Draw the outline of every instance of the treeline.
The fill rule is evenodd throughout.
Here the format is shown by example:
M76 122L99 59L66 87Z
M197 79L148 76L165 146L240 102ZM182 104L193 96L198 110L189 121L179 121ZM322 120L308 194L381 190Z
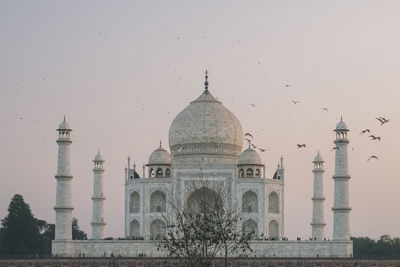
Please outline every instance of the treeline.
M354 257L363 258L385 258L400 259L400 238L391 238L390 235L382 235L378 240L374 240L367 237L352 237L353 243L353 251Z
M55 225L47 223L45 220L38 219L34 217L28 204L26 203L21 195L16 194L11 200L8 209L8 215L1 220L0 237L0 257L4 258L15 257L46 257L51 255L51 242L54 238L55 234ZM87 239L87 235L82 231L79 228L77 219L74 218L72 224L72 239Z

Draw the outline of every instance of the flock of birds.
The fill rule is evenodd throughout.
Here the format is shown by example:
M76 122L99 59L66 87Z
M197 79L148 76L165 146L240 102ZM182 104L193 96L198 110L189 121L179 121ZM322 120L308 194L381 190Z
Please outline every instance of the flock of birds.
M365 129L360 132L360 135L363 135L367 133L371 135L367 136L372 139L370 140L372 141L376 141L374 140L380 141L381 139L381 137L379 136L375 136L373 133L372 135L370 129ZM381 124L381 126L389 122L390 120L383 117L378 117L376 118ZM379 159L376 155L372 155L366 160L369 161L372 159L376 159L377 160ZM307 147L306 146L306 144L297 144L297 147L298 149ZM333 147L331 151L338 149L340 148L336 146L334 147Z
M254 137L249 133L244 134L244 139L248 142L249 146L256 150L258 150L261 152L265 152L266 150L267 149L257 147L257 146L253 144ZM381 141L381 137L373 134L372 135L370 129L365 129L360 132L360 135L367 133L371 134L367 137L371 138L371 141ZM391 120L384 117L376 117L376 119L380 122L380 126L381 126L389 122ZM286 98L288 101L294 104L298 104L301 102L300 101L287 98ZM297 149L306 148L306 144L302 143L301 145L300 143L296 145ZM376 155L372 155L366 160L369 161L373 159L379 160L377 159L379 159ZM320 108L324 111L328 111L328 107L322 107ZM340 148L336 146L331 149L331 152ZM291 85L289 84L285 84L285 87L291 87ZM253 107L257 106L255 104L251 104L252 108Z
M365 129L360 132L360 135L363 135L367 133L371 135L367 136L372 139L370 140L372 141L376 141L374 140L381 141L381 137L379 136L375 136L373 133L372 135L370 129ZM378 117L376 118L381 124L381 126L389 122L390 120L383 117ZM376 159L377 160L379 159L376 155L372 155L366 160L369 161L372 159Z

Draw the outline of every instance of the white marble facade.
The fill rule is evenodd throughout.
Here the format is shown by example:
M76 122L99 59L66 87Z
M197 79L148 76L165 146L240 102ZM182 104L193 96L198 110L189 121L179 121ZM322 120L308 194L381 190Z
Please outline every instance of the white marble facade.
M266 177L265 166L258 152L250 147L241 152L244 134L238 119L206 90L203 94L182 111L174 120L169 131L170 148L172 152L172 157L161 145L150 155L148 163L139 176L135 166L131 168L129 159L127 168L125 172L125 236L153 239L163 235L159 231L163 231L162 215L168 213L168 199L174 199L185 205L187 199L192 192L189 186L199 180L223 185L226 189L227 195L226 203L231 207L239 207L242 211L242 228L254 230L255 234L254 238L268 238L278 240L284 237L283 225L284 219L284 171L280 163L277 170L272 170L273 177ZM156 224L161 227L151 227Z
M349 204L347 148L347 126L341 121L335 129L336 135L335 145L337 146L335 159L334 218L334 241L325 241L322 167L323 159L318 155L314 161L314 182L312 230L313 240L301 241L289 241L285 238L284 227L284 190L285 174L282 157L275 169L270 168L260 159L260 150L253 147L250 139L247 147L243 149L244 137L251 138L245 135L238 118L209 93L206 75L206 90L176 116L169 129L169 152L160 145L152 152L146 165L138 170L129 157L125 175L125 236L127 240L101 240L105 223L103 219L103 204L104 198L102 190L103 159L99 153L95 159L93 205L92 240L82 241L71 241L71 179L69 159L70 127L64 120L59 128L59 152L57 182L56 227L56 238L52 245L53 254L68 256L86 255L95 257L109 255L137 256L142 253L153 256L163 256L163 252L157 252L154 239L165 238L166 224L162 217L172 213L167 200L172 200L183 206L189 203L192 195L200 188L192 185L200 183L212 191L213 185L223 186L225 190L227 207L241 210L241 229L253 232L255 256L298 257L352 257L352 243L350 239L349 217L350 209Z

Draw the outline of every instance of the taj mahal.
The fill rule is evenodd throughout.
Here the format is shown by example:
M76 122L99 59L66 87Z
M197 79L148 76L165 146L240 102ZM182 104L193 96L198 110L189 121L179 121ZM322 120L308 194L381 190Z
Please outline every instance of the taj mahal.
M342 119L334 130L335 157L334 188L327 190L334 190L333 223L333 239L328 241L325 236L324 199L324 161L319 152L314 159L310 159L310 175L314 176L312 203L311 239L307 240L289 240L285 237L284 224L284 199L285 171L283 158L277 159L279 163L276 169L270 170L273 175L267 177L266 168L257 150L250 146L244 145L244 133L240 122L235 115L210 93L207 73L204 91L175 117L169 129L169 151L160 145L150 154L147 164L139 171L129 157L125 170L125 238L116 240L104 240L104 230L106 223L103 216L105 197L103 193L103 177L105 166L103 157L99 152L93 160L94 166L93 194L91 199L93 203L91 227L92 226L91 240L72 240L72 200L71 183L73 179L70 163L71 129L69 123L64 119L58 128L58 162L56 178L55 237L52 243L52 255L77 257L82 254L93 257L101 257L113 254L125 257L136 257L141 254L153 257L162 257L168 254L164 251L157 251L157 239L165 238L167 227L163 219L165 214L171 213L167 198L172 196L175 201L183 205L189 203L197 190L192 185L202 179L209 183L222 185L227 191L225 203L229 207L238 206L241 210L240 228L244 231L250 231L254 233L251 245L255 256L262 257L353 257L353 244L350 238L350 224L348 156L347 148L349 143L347 136L349 130Z

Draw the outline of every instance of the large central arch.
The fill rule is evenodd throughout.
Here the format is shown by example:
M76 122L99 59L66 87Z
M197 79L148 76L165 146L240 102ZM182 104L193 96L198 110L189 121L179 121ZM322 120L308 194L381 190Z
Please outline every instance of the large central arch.
M195 213L199 213L206 209L218 209L222 208L222 204L223 202L220 195L218 193L211 189L204 186L191 192L187 199L185 204L185 208L190 211Z

